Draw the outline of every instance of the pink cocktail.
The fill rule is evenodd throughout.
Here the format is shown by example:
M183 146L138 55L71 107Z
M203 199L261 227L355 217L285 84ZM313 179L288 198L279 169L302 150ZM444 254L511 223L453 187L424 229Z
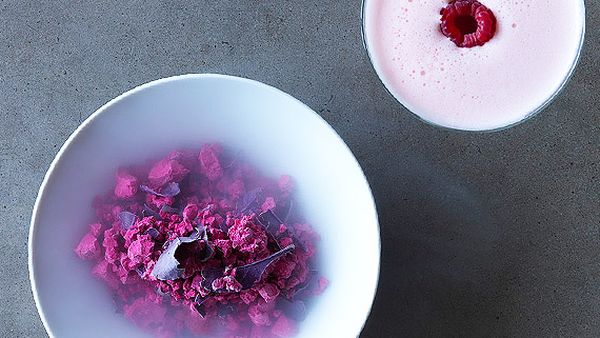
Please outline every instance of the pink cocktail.
M583 0L531 0L527 1L483 0L479 1L492 11L496 19L495 33L492 38L483 45L466 48L459 47L441 32L440 25L440 11L450 3L444 0L364 0L363 17L363 31L366 47L375 70L390 93L403 105L422 119L433 124L454 129L477 131L499 129L518 123L540 111L552 100L564 85L573 71L580 53L585 27L585 12Z

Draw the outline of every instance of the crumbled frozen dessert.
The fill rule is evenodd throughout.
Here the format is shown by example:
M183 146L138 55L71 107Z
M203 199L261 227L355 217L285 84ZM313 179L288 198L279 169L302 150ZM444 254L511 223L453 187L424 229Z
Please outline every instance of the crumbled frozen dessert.
M174 151L151 165L143 164L117 170L115 186L108 195L96 198L93 204L98 217L73 251L82 259L93 261L92 274L105 282L113 293L117 310L138 327L158 337L169 338L192 335L203 337L293 337L298 331L298 324L306 315L306 303L325 289L329 282L316 271L316 245L320 237L310 226L299 219L294 211L291 197L295 186L289 175L273 180L261 176L251 167L237 158L229 158L220 145L207 144L198 151Z

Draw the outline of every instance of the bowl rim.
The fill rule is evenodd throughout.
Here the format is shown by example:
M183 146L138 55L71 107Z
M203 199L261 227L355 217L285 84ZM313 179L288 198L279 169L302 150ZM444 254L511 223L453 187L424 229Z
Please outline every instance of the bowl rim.
M38 294L33 255L35 250L34 245L36 238L36 231L39 218L40 206L47 193L47 187L54 174L55 169L67 150L78 137L81 132L88 128L91 122L115 104L145 89L176 81L193 79L197 80L216 79L235 81L259 87L282 95L306 108L325 128L329 129L350 155L355 164L359 168L370 195L371 205L377 233L376 257L377 273L373 289L369 290L371 301L369 308L364 314L361 326L355 337L360 335L372 310L379 286L381 263L381 232L376 204L372 190L363 169L352 151L333 127L311 108L291 95L273 86L259 81L237 76L212 73L188 73L190 74L177 75L158 79L147 82L130 89L105 103L85 119L70 135L62 145L47 169L41 184L33 207L28 237L28 275L37 311L45 329L50 338L56 337L47 319Z
M385 82L375 64L375 60L369 47L366 29L366 23L365 16L367 3L375 0L361 0L360 20L361 22L361 37L363 48L366 54L372 69L375 73L387 93L406 110L410 113L409 115L426 124L442 130L466 134L486 134L498 132L506 130L521 124L532 119L544 110L558 98L572 78L581 58L582 51L584 47L587 20L586 15L586 6L584 0L580 0L582 15L582 27L576 55L570 68L560 84L551 95L548 96L539 106L528 113L520 120L501 126L488 129L464 129L443 125L426 119L415 112L407 106L403 100L395 95Z

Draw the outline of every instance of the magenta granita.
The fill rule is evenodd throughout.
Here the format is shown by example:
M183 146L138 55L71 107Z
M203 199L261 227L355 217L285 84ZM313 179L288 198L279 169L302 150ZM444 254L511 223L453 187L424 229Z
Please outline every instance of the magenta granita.
M299 322L305 318L307 303L327 287L328 281L316 271L316 245L319 240L318 234L298 216L293 207L294 184L291 177L283 176L276 180L264 177L241 159L228 156L220 145L206 144L198 151L185 150L172 152L156 162L119 168L115 176L116 183L110 193L96 198L93 204L97 218L74 250L79 257L93 262L92 274L105 282L112 292L116 308L141 329L163 338L184 336L215 337L290 337L297 333Z

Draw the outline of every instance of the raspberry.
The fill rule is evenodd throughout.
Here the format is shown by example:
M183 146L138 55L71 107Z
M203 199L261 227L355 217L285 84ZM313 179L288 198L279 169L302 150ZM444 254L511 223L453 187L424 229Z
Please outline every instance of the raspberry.
M478 1L472 0L456 0L449 3L446 7L441 10L441 21L440 26L442 33L459 47L467 47L482 46L493 37L496 29L496 19L492 11Z

